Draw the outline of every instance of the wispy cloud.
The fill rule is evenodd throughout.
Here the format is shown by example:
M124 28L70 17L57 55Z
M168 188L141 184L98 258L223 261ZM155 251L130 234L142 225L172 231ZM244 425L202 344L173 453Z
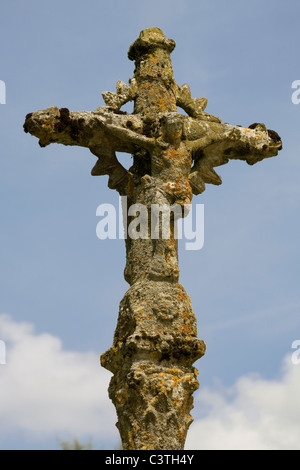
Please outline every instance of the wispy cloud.
M298 313L300 309L300 302L287 302L277 305L272 304L267 308L247 311L235 316L231 316L226 319L217 321L214 323L209 323L205 326L207 331L218 331L226 329L231 329L237 326L242 325L257 326L259 320L259 322L263 331L257 333L265 334L265 328L268 330L269 334L275 335L282 333L286 330L290 331L294 329L294 331L299 330L300 324L299 314Z
M110 439L113 447L118 441L118 435L114 425L116 419L113 407L108 398L107 393L109 374L100 368L97 354L90 352L77 352L64 350L60 339L47 333L37 334L32 324L15 322L10 316L2 314L0 318L0 337L7 343L7 364L0 366L0 436L2 440L12 435L18 435L21 440L26 437L28 447L33 448L36 443L46 439L72 439L76 436L84 442L88 438L98 442ZM291 360L293 350L284 360L281 375L275 380L267 380L255 375L242 376L230 387L215 386L210 388L202 387L196 397L196 407L203 410L203 417L194 422L189 432L186 449L300 449L299 437L300 429L300 403L298 398L300 386L300 365L294 365Z
M193 424L188 437L186 449L221 450L299 450L300 416L299 390L300 386L300 366L292 364L291 356L287 356L284 360L282 374L277 380L265 380L261 377L252 375L240 377L236 382L233 387L216 389L204 388L199 393L196 405L206 411L206 416Z
M100 367L98 354L91 352L77 352L64 350L60 339L48 333L37 334L32 324L15 322L10 316L4 314L0 316L0 337L6 343L7 355L6 365L0 366L0 437L4 439L13 434L26 436L32 443L45 439L72 439L76 437L84 439L95 437L97 442L102 442L110 438L113 443L118 443L118 436L114 426L116 419L113 406L108 397L107 391L110 375L107 371Z

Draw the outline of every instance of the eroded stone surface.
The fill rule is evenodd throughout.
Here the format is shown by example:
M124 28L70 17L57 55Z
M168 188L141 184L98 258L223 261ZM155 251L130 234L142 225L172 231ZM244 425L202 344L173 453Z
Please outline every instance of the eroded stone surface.
M124 449L183 449L187 431L192 419L190 412L193 406L192 394L198 387L197 372L192 364L205 353L205 343L197 338L196 321L189 297L180 283L143 280L134 283L125 295L120 305L119 317L112 348L101 357L101 364L115 374L109 386L109 394L116 407L119 419L118 424Z
M213 168L227 163L232 159L241 159L251 165L269 157L275 156L283 146L277 133L258 123L245 127L223 124L220 119L206 112L207 101L204 97L193 98L188 84L178 86L174 78L170 55L175 46L175 40L167 39L159 28L151 28L143 31L129 49L128 57L135 62L134 75L128 85L118 80L115 92L102 92L105 104L90 112L73 112L65 108L53 107L26 115L24 130L37 137L42 147L54 142L87 147L98 158L91 175L109 175L108 186L128 198L128 205L143 204L149 217L152 205L157 204L171 208L174 204L182 208L190 203L193 196L204 192L206 184L222 184L221 178ZM205 353L205 343L197 338L196 322L189 297L179 282L178 255L174 224L175 215L170 215L170 236L166 239L161 236L157 239L151 237L150 227L146 229L146 238L126 238L126 264L124 275L130 287L120 304L119 317L112 347L101 356L101 364L114 374L109 387L109 394L116 407L120 432L124 449L183 449L187 431L192 420L190 413L193 403L192 393L198 388L197 372L192 364ZM116 157L116 152L127 152L133 155L133 166L127 171ZM135 102L133 114L124 113L120 108L129 101ZM128 217L125 223L128 230L133 217ZM177 106L185 110L187 115L179 114Z

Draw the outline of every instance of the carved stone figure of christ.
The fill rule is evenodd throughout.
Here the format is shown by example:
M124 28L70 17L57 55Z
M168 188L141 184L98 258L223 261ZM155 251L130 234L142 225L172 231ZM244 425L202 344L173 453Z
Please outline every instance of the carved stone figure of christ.
M124 275L130 286L120 304L118 321L112 347L101 356L101 364L113 373L109 388L109 395L116 408L123 449L183 449L188 428L192 420L190 412L193 406L192 394L198 388L197 371L192 364L205 353L205 343L197 337L197 326L190 299L179 281L178 252L175 231L176 218L185 216L184 208L189 206L193 196L204 192L206 184L220 185L222 181L215 168L235 159L243 160L252 165L268 157L276 156L282 145L279 135L259 122L246 127L223 124L220 119L205 112L207 102L206 98L192 98L189 85L178 86L174 79L170 55L176 43L166 37L159 28L150 28L141 32L139 37L130 47L127 57L135 62L135 73L128 86L119 80L115 92L103 92L105 104L92 111L71 112L66 108L53 107L27 114L23 130L37 137L42 147L54 143L87 147L98 158L91 175L108 175L108 187L127 197L129 206L140 204L150 212L152 205L170 208L175 206L181 209L176 215L170 210L170 237L151 237L150 226L146 237L126 237L126 264ZM129 153L133 156L132 168L126 170L116 156L117 151ZM130 100L134 102L133 114L122 111L121 107ZM130 213L124 223L128 226L131 220ZM177 106L181 107L187 114L178 113Z

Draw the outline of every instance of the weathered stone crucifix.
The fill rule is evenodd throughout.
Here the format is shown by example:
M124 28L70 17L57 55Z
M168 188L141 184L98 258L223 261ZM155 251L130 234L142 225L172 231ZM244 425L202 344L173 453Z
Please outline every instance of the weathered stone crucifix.
M189 205L193 196L204 192L206 183L220 185L221 179L213 168L227 163L231 159L245 160L250 165L277 154L282 147L281 140L277 133L266 128L264 124L253 124L247 128L221 123L220 119L204 112L208 101L204 98L192 98L189 85L178 86L173 76L170 54L175 46L174 40L168 39L158 27L141 31L139 38L130 47L127 57L135 62L134 76L127 85L121 81L117 82L116 93L104 92L103 97L106 104L91 112L72 112L67 109L54 107L28 114L24 126L25 131L37 137L42 148L53 142L86 147L98 158L91 175L109 175L108 186L127 198L129 204L142 204L150 211L152 204L171 208L174 204L182 208ZM114 374L109 387L109 395L116 408L123 449L183 449L188 428L192 420L189 413L193 405L192 393L198 388L197 371L192 364L205 353L205 343L197 338L196 321L189 297L179 282L177 243L175 232L175 217L170 210L171 236L151 238L150 227L146 236L126 239L127 260L124 276L130 287L120 304L119 316L112 347L101 356L101 364ZM133 166L127 171L118 160L115 152L127 152L133 155ZM135 102L132 115L119 109L128 101ZM181 107L188 115L178 113L177 106ZM129 224L131 219L128 215L125 224Z

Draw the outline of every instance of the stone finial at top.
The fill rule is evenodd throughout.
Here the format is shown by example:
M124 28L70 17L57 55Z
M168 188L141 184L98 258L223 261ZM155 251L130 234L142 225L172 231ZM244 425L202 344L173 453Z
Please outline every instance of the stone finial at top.
M175 41L172 39L167 39L161 29L157 27L153 27L141 31L139 37L130 47L128 53L128 58L133 61L137 60L146 53L150 50L158 47L166 50L170 53L173 51L176 45Z

